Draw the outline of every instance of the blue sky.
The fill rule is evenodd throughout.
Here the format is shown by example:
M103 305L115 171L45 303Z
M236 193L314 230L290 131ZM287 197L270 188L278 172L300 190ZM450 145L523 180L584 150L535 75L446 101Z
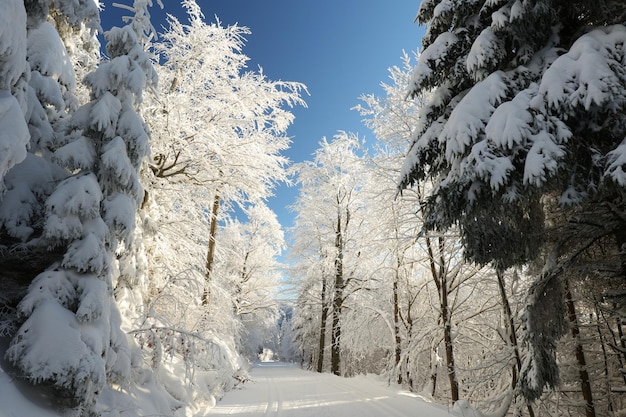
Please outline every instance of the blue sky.
M358 97L363 94L384 94L379 83L388 81L388 68L401 63L400 58L403 50L409 52L416 51L420 44L424 29L413 22L419 6L419 0L198 0L207 21L212 23L217 15L223 26L236 23L250 28L252 32L248 37L244 52L251 60L249 66L255 70L260 64L269 79L301 82L307 85L310 95L306 99L309 108L294 108L295 121L287 133L293 140L291 149L286 154L294 163L309 159L323 136L330 138L339 130L355 132L371 143L374 139L372 133L362 124L360 115L351 108L360 103ZM297 189L280 186L269 203L285 228L291 225L294 216L284 207L293 203L297 194ZM187 19L178 0L163 0L165 10L159 10L156 6L152 8L153 23L159 32L164 24L164 13L171 13L183 22ZM105 28L115 23L118 12L105 0L105 10L102 15Z

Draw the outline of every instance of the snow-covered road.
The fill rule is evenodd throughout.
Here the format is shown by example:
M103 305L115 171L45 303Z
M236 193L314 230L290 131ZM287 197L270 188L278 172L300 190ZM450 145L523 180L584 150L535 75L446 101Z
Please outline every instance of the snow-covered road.
M429 404L413 394L387 387L384 383L370 378L361 377L351 378L342 378L329 374L321 374L305 371L289 364L264 362L258 365L251 372L252 381L246 383L242 388L227 393L223 399L210 411L209 416L276 417L447 417L456 415L439 405Z

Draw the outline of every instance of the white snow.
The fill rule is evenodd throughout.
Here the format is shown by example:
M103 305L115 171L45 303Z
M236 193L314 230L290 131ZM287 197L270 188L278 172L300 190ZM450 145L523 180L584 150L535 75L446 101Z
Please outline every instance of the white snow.
M558 160L564 156L565 152L562 147L555 143L554 136L545 131L541 131L531 137L533 143L526 158L524 170L524 182L539 186L545 181L548 176L556 171L558 167Z
M96 152L92 142L87 138L83 136L79 136L78 139L68 143L57 149L54 153L53 160L61 165L65 165L72 169L89 169L93 166L96 156Z
M96 410L102 413L102 417L132 417L156 415L163 416L171 415L170 410L181 406L159 386L152 373L147 371L136 374L134 380L137 385L128 390L114 389L105 386L99 398ZM69 415L58 409L52 394L16 377L14 368L4 356L9 343L9 338L0 338L0 417L65 417ZM45 330L52 338L48 340L51 343L58 339L62 342L71 332L53 320ZM69 351L62 351L62 347L58 344L53 351L60 350L68 356L67 361L71 360ZM55 316L50 319L59 318ZM49 344L45 347L53 346Z
M26 382L14 377L10 365L3 360L4 353L8 343L8 338L1 338L0 341L0 374L0 404L2 405L0 411L0 416L5 417L25 417L29 416L46 417L58 417L61 415L55 412L51 409L49 400L36 389Z
M104 364L100 356L92 353L82 339L80 326L72 312L52 300L45 300L32 313L13 340L7 352L7 359L18 365L38 382L45 382L54 381L58 388L63 388L81 390L78 385L70 388L70 384L74 382L81 384L89 380L99 385L104 384ZM32 339L29 333L36 336L41 341L46 343L32 343ZM59 374L66 378L58 378Z
M579 105L588 111L593 105L602 106L615 100L621 99L623 82L617 76L621 65L620 60L624 55L622 47L626 41L626 28L620 24L594 30L580 37L572 46L568 52L557 59L543 76L537 100L546 101L551 108L560 109L565 104L574 107Z
M481 33L474 42L466 59L466 67L468 71L476 81L486 78L489 74L489 69L495 67L504 56L504 47L503 40L495 33L491 27L486 27Z
M464 415L440 405L429 403L426 399L395 387L388 387L386 383L377 377L367 376L360 376L352 378L343 378L330 374L321 374L302 370L294 365L278 362L262 362L251 370L251 382L246 382L242 388L226 393L225 397L213 408L208 411L208 416L243 416L247 417L276 416L303 417L314 416L341 417L345 416L374 417L386 416L397 417L447 417Z
M20 107L18 101L7 91L0 90L0 126L3 126L0 130L0 195L4 190L4 183L1 181L7 173L12 167L26 158L26 147L30 139L30 135Z
M20 0L3 0L2 5L2 13L0 13L0 90L7 89L15 84L22 73L26 71L27 66L26 61L26 14L23 2Z
M115 136L115 131L117 122L121 108L121 102L113 95L109 91L105 91L97 101L93 105L90 114L90 123L93 128L98 131L103 131L107 137L111 137Z
M432 76L432 71L427 63L433 63L435 67L445 58L446 53L450 50L453 45L459 41L458 37L453 32L444 32L438 36L436 40L421 53L419 59L418 64L415 68L412 78L413 83L416 85L422 85L423 80L427 79Z
M496 107L505 96L507 88L506 83L506 74L498 70L478 84L465 95L451 113L439 137L439 141L446 146L445 155L448 160L452 162L469 147L473 145L480 132L484 131L487 122L493 113Z
M65 47L55 27L50 22L44 22L38 27L30 30L28 38L28 48L27 50L29 62L33 70L37 70L42 75L50 77L71 89L75 88L76 83L75 79L73 66ZM42 89L42 91L51 92L57 91L56 93L50 95L58 94L58 86L51 81L49 81L50 88ZM58 97L60 103L59 108L62 104L62 98Z
M529 110L531 99L538 89L538 85L533 83L529 88L518 93L513 100L503 103L496 109L485 128L485 134L497 147L505 149L511 149L522 144L524 138L528 137L531 133L531 129L533 117Z
M103 152L101 157L103 166L108 172L119 184L128 185L132 175L133 167L126 153L126 146L124 141L120 136L116 136L108 143L103 148Z

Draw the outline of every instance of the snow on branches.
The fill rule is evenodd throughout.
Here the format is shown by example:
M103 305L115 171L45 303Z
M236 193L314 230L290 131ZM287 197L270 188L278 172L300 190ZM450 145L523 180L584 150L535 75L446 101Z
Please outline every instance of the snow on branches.
M415 98L428 91L431 97L419 113L420 118L401 176L401 188L429 179L434 180L434 188L424 203L425 229L445 229L455 224L459 225L467 259L504 268L536 261L542 250L549 252L575 244L567 238L570 229L566 217L607 216L602 222L611 227L616 250L623 247L626 173L626 70L626 31L623 6L620 2L607 1L592 10L584 0L557 4L551 1L431 0L422 2L417 20L428 25L422 52L407 93ZM550 346L557 336L539 341L529 329L526 339L532 346L533 361L543 358L548 364L528 363L523 373L529 398L537 398L544 388L558 382ZM527 310L540 309L548 301L531 297ZM551 324L558 327L562 324L563 317ZM538 373L538 366L548 370L547 374ZM612 207L610 214L603 208L606 203Z

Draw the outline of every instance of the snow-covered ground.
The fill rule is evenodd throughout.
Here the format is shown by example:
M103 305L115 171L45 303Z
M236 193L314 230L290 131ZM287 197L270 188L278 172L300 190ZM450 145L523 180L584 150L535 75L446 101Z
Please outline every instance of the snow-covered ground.
M429 403L416 395L388 386L382 381L374 377L341 378L330 374L320 374L302 370L292 365L278 362L262 362L251 371L251 381L244 384L242 388L227 393L221 401L209 412L209 416L276 417L401 417L444 417L460 415L439 405Z
M59 414L51 410L51 406L47 397L36 390L35 390L27 383L20 380L12 376L10 371L10 367L3 358L8 342L8 338L0 338L0 417L59 417Z
M387 385L384 381L375 376L348 378L343 378L328 374L320 374L303 370L293 365L277 362L263 362L251 370L251 380L229 392L214 406L201 411L197 409L184 415L198 417L236 416L245 417L386 417L447 417L474 416L479 414L468 414L431 403L417 395ZM46 395L24 382L12 377L5 361L0 361L0 417L62 417L63 413L55 410ZM138 399L144 411L150 409L144 403L150 399ZM7 340L0 338L0 344L5 345ZM119 415L127 415L122 409Z

